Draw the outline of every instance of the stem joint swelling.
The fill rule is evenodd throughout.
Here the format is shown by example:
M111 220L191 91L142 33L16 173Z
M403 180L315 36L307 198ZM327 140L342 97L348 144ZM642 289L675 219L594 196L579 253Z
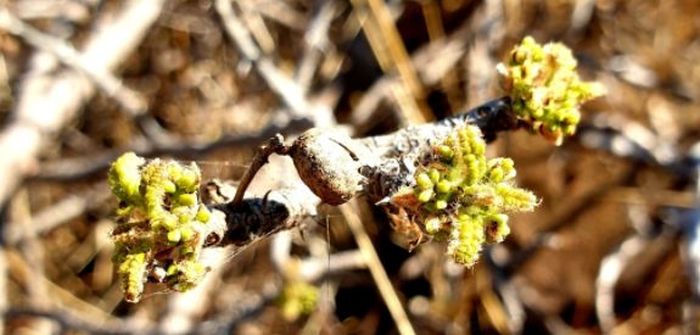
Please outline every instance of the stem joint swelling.
M540 133L557 144L574 132L580 119L579 105L603 92L599 84L581 81L575 71L576 63L569 50L560 44L540 45L526 37L498 67L507 96L487 103L471 111L438 122L402 129L392 134L353 140L333 130L310 129L287 146L282 135L275 135L260 147L230 203L215 193L216 204L205 206L199 197L200 171L194 163L187 166L157 159L147 161L129 152L114 162L109 173L109 183L120 204L117 212L118 226L112 233L115 249L114 257L127 301L136 302L142 297L145 282L157 282L177 291L188 290L199 282L207 270L198 259L203 248L216 245L244 246L281 230L296 227L304 218L314 214L319 201L337 206L361 194L386 210L394 226L410 238L409 249L427 240L445 241L448 255L458 263L471 266L476 262L483 245L502 241L509 234L508 213L533 210L539 201L531 191L516 187L514 162L508 158L485 158L486 142L494 140L497 133L525 127ZM271 190L264 199L244 197L247 186L272 154L290 155L301 179L319 199L312 199L298 189Z

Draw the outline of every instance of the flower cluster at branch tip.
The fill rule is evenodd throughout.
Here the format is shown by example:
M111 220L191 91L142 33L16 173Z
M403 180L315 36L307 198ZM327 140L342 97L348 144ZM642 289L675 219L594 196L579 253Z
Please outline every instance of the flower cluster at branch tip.
M571 50L561 43L548 43L543 46L537 43L533 38L528 36L518 45L514 47L507 62L498 64L497 70L502 77L502 86L511 97L513 109L520 118L531 126L533 130L538 131L559 146L562 142L564 137L573 135L580 120L580 113L579 106L586 101L605 94L605 89L600 83L582 81L576 72L577 62L573 56Z
M392 196L392 203L406 211L415 223L421 226L422 230L435 239L448 241L447 254L458 263L471 266L477 261L483 244L500 242L510 233L507 212L522 211L531 211L538 203L536 196L530 191L514 186L513 181L516 173L512 159L506 158L496 158L487 160L485 156L485 143L477 126L463 126L455 130L441 144L434 147L432 152L415 172L415 187L401 190Z
M132 153L127 153L119 157L112 165L107 178L113 193L120 201L117 211L118 224L112 233L115 249L112 262L116 263L126 301L138 302L143 294L145 282L149 280L165 283L169 288L179 291L184 291L196 286L207 270L198 260L203 243L202 228L212 220L223 220L220 216L215 215L199 202L198 191L201 176L198 167L193 163L187 167L176 162L157 159L148 161Z

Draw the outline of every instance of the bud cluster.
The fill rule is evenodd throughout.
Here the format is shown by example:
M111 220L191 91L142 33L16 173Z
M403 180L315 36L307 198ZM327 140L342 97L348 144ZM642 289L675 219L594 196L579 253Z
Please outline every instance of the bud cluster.
M118 225L111 235L115 245L113 260L117 266L126 300L132 302L140 300L147 280L165 283L169 288L181 291L187 290L196 285L206 272L205 268L199 261L199 255L203 244L202 227L211 221L222 219L211 212L199 202L198 192L201 176L198 167L193 163L188 167L172 161L156 159L148 161L132 153L125 153L112 164L108 177L109 184L114 194L120 201L117 213Z
M414 187L401 190L392 197L392 203L403 208L423 230L427 234L435 239L448 241L447 254L457 262L469 266L473 265L477 260L484 243L494 243L502 241L509 233L507 212L533 210L538 201L535 195L529 191L515 186L513 182L516 173L512 159L506 158L496 158L488 160L485 156L485 143L477 126L463 126L455 130L441 144L434 147L432 152L417 169Z
M503 88L511 96L513 109L519 118L531 126L533 130L538 131L558 145L562 143L564 137L574 134L581 117L579 108L582 103L605 94L605 88L597 82L585 82L580 79L576 70L577 62L573 56L571 50L561 43L548 43L543 46L537 43L532 37L528 36L518 45L514 47L507 62L498 64L497 70L502 77L501 83Z

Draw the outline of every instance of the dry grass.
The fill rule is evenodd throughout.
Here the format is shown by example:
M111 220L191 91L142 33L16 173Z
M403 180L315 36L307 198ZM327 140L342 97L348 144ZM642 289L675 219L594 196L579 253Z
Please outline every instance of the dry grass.
M166 1L155 23L147 27L135 50L93 73L65 60L58 62L20 33L0 28L0 117L8 130L27 120L17 112L23 100L46 99L40 88L32 97L22 90L37 72L53 80L84 72L94 93L75 103L72 113L57 115L50 103L32 115L48 123L58 117L56 129L36 128L43 141L28 161L14 161L26 142L6 141L0 151L12 174L1 183L19 185L5 194L0 284L5 280L0 307L6 306L5 333L48 333L66 326L73 333L104 331L231 332L250 334L381 334L398 332L369 272L354 263L322 280L321 308L296 320L286 321L274 301L289 260L315 261L357 247L341 216L331 208L310 223L302 238L296 237L286 260L278 260L265 241L231 259L220 260L208 283L196 295L154 293L137 306L124 303L111 267L109 235L114 204L106 193L104 173L110 158L125 150L202 162L207 177L238 180L264 130L281 131L292 137L308 125L324 126L347 125L356 136L384 133L406 125L443 117L501 95L493 67L524 34L542 41L562 40L575 51L585 78L602 81L610 94L585 106L584 124L578 136L557 148L526 132L509 134L490 145L491 155L511 155L519 170L519 182L543 197L542 205L533 213L512 218L513 233L504 244L488 250L475 269L464 270L446 262L440 245L427 244L410 254L399 246L384 214L363 209L364 226L417 334L507 333L676 333L697 327L695 256L678 245L692 236L678 227L695 206L695 184L688 150L700 139L700 60L699 2L688 0L654 1L631 0L487 1L448 0L400 1L317 1L293 0L185 1ZM102 26L130 5L130 1L85 1L17 0L0 3L21 20L81 54ZM100 80L118 84L146 104L132 108ZM233 39L225 24L232 22L217 6L227 6L248 35ZM256 187L260 193L292 177L282 168ZM599 271L616 259L618 275ZM623 242L635 239L644 247L624 249ZM103 48L120 45L115 39L104 43ZM606 308L596 307L597 301L614 303ZM326 222L329 226L330 246L326 245ZM249 42L254 50L243 52Z

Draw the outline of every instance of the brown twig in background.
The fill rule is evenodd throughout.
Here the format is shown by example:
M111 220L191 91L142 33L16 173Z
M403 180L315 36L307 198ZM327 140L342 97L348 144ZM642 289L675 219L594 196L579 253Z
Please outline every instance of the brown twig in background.
M400 300L390 281L373 245L357 213L357 206L351 203L340 207L341 212L345 218L347 223L351 230L360 251L361 252L384 301L397 326L398 330L401 335L407 335L416 334L411 324Z
M397 71L402 85L394 88L398 91L397 99L410 124L421 124L433 119L425 102L425 92L411 63L404 44L394 22L392 15L384 2L375 0L352 0L354 9L369 7L368 25L363 25L364 31L370 41L373 51L377 55L387 53L391 62L386 62L383 68L384 72Z
M18 243L27 238L39 236L48 231L81 215L91 208L94 208L101 205L106 201L112 197L107 185L100 184L80 194L70 196L65 198L51 206L35 213L27 224L31 229L31 231L27 231L17 228L17 224L10 222L5 228L4 238L8 245L13 245Z
M143 97L138 93L126 87L115 77L103 68L96 68L92 66L95 64L88 63L79 52L62 40L43 33L40 31L31 27L16 17L6 8L0 8L0 28L13 34L21 37L33 47L51 54L64 64L85 74L93 80L97 86L110 96L114 98L132 117L136 117L144 113L145 109L145 102Z
M416 69L421 80L426 85L435 85L446 75L451 71L467 51L467 45L474 34L471 28L471 23L466 22L444 39L429 44L415 51L411 57L412 66ZM377 80L364 94L356 106L351 116L350 123L354 125L357 135L364 134L367 129L377 124L380 119L375 111L381 102L391 96L391 87L400 84L400 79L393 75L387 75Z
M304 95L308 91L319 64L322 58L322 53L330 44L328 38L328 34L330 26L334 17L341 6L339 2L333 0L329 1L315 1L315 5L319 7L304 36L305 45L303 54L294 75L294 79L302 87Z
M5 246L4 242L0 242L0 292L3 294L0 294L0 312L2 313L0 316L0 333L5 333L5 314L8 309L9 305L6 292L8 292L8 274L9 274L6 255L5 250Z
M227 33L247 60L253 63L255 68L265 80L269 86L285 103L296 115L305 115L310 107L304 96L303 91L300 86L276 67L272 61L263 55L252 39L249 31L239 19L232 6L230 1L226 0L215 0L215 8L222 21Z
M83 103L95 93L90 81L78 73L69 72L60 77L50 77L38 72L26 77L12 118L13 122L0 133L0 146L4 151L2 155L7 158L0 163L0 179L5 180L0 186L0 204L4 204L17 186L24 178L36 170L36 159L44 145L67 123L75 117ZM115 21L102 28L88 40L82 54L83 60L91 64L93 68L101 68L111 72L138 44L147 30L158 17L165 1L130 1Z
M237 135L226 135L214 141L208 142L180 141L166 145L158 144L145 144L123 149L102 151L98 154L84 157L70 158L42 164L41 171L32 178L39 180L58 181L67 181L83 179L105 171L109 166L124 150L133 151L141 156L152 157L167 155L187 157L203 155L221 148L231 148L236 149L256 146L278 133L298 133L313 126L312 122L305 118L290 120L281 124L273 122L257 132Z
M48 297L47 286L45 282L40 280L31 280L31 278L45 278L45 270L43 262L45 255L43 246L38 239L31 222L32 221L27 190L22 187L15 195L9 205L8 214L12 219L16 226L12 228L23 232L26 237L17 247L20 256L26 260L27 267L26 268L29 273L29 277L24 283L27 291L28 303L38 306L48 306ZM42 333L49 333L54 331L54 325L48 320L39 320L31 324L32 330Z
M4 316L12 318L22 316L31 316L45 318L52 320L60 324L63 330L73 330L84 331L93 334L146 334L151 333L145 326L128 321L116 320L108 322L100 322L84 317L77 313L68 311L64 309L52 309L40 307L28 306L23 307L13 307L8 309L4 312Z

